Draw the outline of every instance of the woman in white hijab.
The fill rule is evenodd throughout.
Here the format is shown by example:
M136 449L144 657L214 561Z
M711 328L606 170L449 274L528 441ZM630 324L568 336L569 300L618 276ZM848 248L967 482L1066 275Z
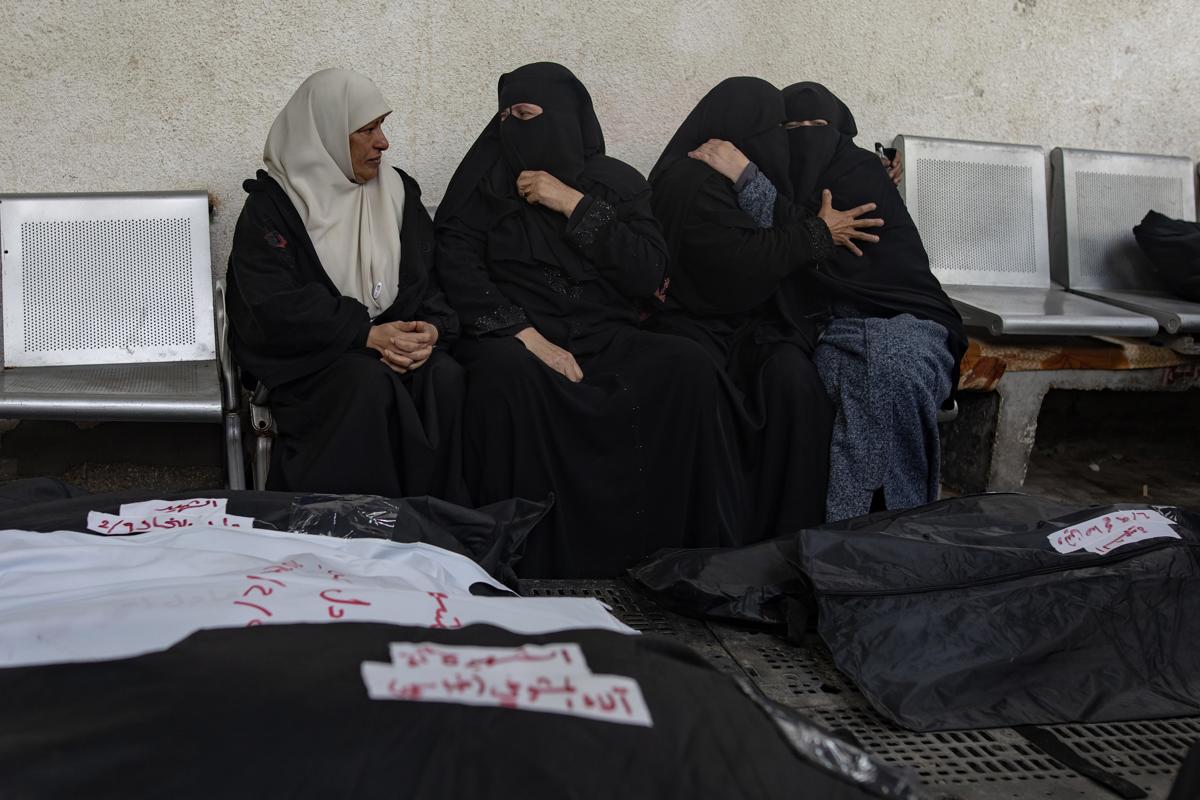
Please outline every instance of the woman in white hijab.
M248 196L236 227L228 271L231 344L248 386L265 386L280 431L267 486L298 491L374 493L392 497L427 494L466 504L461 465L462 369L443 349L458 336L458 319L445 302L433 276L433 229L414 179L383 161L388 142L382 127L391 110L371 80L346 70L326 69L305 80L273 122L262 157L266 168L243 184Z

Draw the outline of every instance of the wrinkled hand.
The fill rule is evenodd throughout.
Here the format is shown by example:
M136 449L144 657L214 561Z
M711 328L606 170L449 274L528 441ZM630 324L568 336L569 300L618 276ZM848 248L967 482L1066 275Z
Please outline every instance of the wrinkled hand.
M438 339L439 332L436 326L424 321L410 321L387 323L374 326L368 337L367 345L381 354L381 362L401 375L421 367L428 360Z
M525 201L531 204L540 204L567 217L571 215L584 195L563 183L547 172L526 170L521 172L517 177L516 183L518 192Z
M555 345L547 340L533 327L528 327L515 334L530 352L550 368L576 383L580 382L583 378L583 373L573 355L568 351Z
M902 154L897 152L894 158L889 161L885 161L884 165L890 178L896 186L899 186L904 173Z
M877 218L859 219L862 215L876 210L876 204L868 203L847 211L838 211L832 208L832 193L827 189L822 191L822 204L817 216L825 222L836 245L847 248L857 256L861 256L862 252L855 243L856 240L874 243L879 241L879 237L861 229L884 226L884 220Z
M749 159L732 143L721 139L711 139L688 153L689 157L701 161L731 181L736 182L749 163Z

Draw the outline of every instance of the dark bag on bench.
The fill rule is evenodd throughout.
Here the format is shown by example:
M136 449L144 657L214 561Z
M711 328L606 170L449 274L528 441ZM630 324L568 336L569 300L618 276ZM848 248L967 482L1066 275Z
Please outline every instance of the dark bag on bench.
M1200 223L1172 219L1151 210L1139 224L1133 228L1135 238L1148 259L1153 270L1174 294L1185 299L1200 303Z

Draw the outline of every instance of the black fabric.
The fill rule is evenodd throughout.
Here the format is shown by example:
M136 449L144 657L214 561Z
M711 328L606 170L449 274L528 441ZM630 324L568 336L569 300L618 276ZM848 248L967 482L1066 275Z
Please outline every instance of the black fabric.
M667 304L646 323L647 329L689 338L702 345L739 391L737 421L748 509L742 542L749 542L817 523L823 519L828 470L828 448L835 412L810 358L817 341L820 320L829 313L819 297L785 296L778 290L787 277L828 257L833 249L827 226L805 209L793 205L786 193L787 179L780 178L773 227L763 228L739 207L733 183L703 163L687 157L687 151L711 138L730 139L747 153L773 182L787 170L786 136L781 127L784 107L778 90L759 79L737 78L722 82L697 105L668 146L654 171L654 209L664 224L672 255Z
M786 87L782 91L786 106L787 121L792 122L822 119L846 136L852 138L859 133L852 113L846 104L821 84L813 82L799 82Z
M524 577L611 577L660 547L739 544L746 513L736 446L728 417L729 398L726 384L702 349L685 340L626 328L609 331L608 341L594 353L576 356L586 378L577 385L545 366L515 338L464 340L456 353L468 370L470 385L466 409L468 482L480 504L514 496L538 497L552 491L557 499L547 518L531 535L519 573Z
M1148 259L1151 269L1170 290L1181 297L1194 302L1200 302L1200 224L1183 220L1176 220L1154 211L1149 211L1140 224L1132 229L1139 246Z
M1200 740L1197 740L1190 748L1178 772L1167 800L1194 800L1200 796Z
M911 795L904 782L887 767L854 750L859 783L841 771L827 770L794 751L771 715L789 713L772 705L767 714L744 696L735 684L680 646L658 639L591 630L523 637L487 626L431 630L375 624L345 623L199 631L166 651L124 660L0 669L0 767L6 796L22 797L573 798L815 798L838 800ZM484 646L578 641L593 673L628 675L638 682L653 719L654 727L638 727L544 713L447 703L369 700L359 671L362 661L390 661L389 643L405 641ZM819 741L810 747L848 748L809 727Z
M1053 530L1132 506L1077 508L1060 502L1023 495L984 495L949 499L917 509L876 514L804 531L742 552L666 553L632 571L635 580L701 613L711 609L725 618L784 623L789 599L816 599L819 629L839 669L853 680L877 710L902 726L921 731L1001 726L1149 719L1200 713L1200 639L1194 635L1194 620L1200 617L1200 516L1179 509L1158 508L1177 521L1181 539L1159 538L1128 545L1101 556L1088 553L1058 554L1046 539Z
M869 230L880 237L879 243L858 242L861 257L840 246L816 270L804 272L785 284L784 295L805 302L817 291L832 304L850 304L861 316L889 318L907 313L919 319L934 321L947 329L947 346L956 364L951 386L957 388L958 365L966 351L967 339L960 315L931 271L921 237L903 201L877 155L854 145L850 139L832 126L798 127L788 131L791 147L791 168L796 202L815 209L820 207L822 189L830 189L837 208L849 209L867 203L876 203L876 211L864 216L883 218L884 226Z
M462 408L465 392L464 369L445 351L437 347L424 365L402 376L381 363L377 352L363 348L346 352L319 372L276 388L271 394L270 405L278 432L266 487L275 490L372 493L391 497L431 495L469 506L470 498L463 477L462 450Z
M663 224L671 257L670 298L692 315L725 316L755 312L774 294L782 278L828 255L833 248L826 227L805 208L791 205L788 138L782 126L786 116L782 95L774 86L758 78L741 77L725 79L701 99L671 139L649 176L654 188L654 210ZM700 161L688 158L688 152L712 138L730 141L742 151L774 185L778 193L773 228L760 228L756 221L739 208L732 183Z
M283 189L262 170L245 184L248 196L236 228L229 265L227 302L231 347L249 380L261 380L271 391L269 402L279 431L268 480L269 488L279 490L374 493L388 496L433 495L466 505L470 500L462 477L461 412L464 389L462 370L445 351L458 337L458 322L433 280L433 229L416 182L398 169L406 187L399 296L373 323L423 319L439 328L438 346L425 365L402 376L392 370L365 344L372 322L364 305L339 293L322 267L303 222Z
M710 139L720 139L732 142L764 173L781 194L790 194L787 139L782 126L786 119L783 97L777 88L765 80L753 77L732 77L721 81L700 100L675 133L652 169L649 178L653 183L675 163L688 158L688 153Z
M12 510L18 510L31 505L89 494L86 490L55 478L39 477L14 480L0 486L0 514Z
M431 497L392 498L344 497L340 505L343 515L384 506L391 509L394 524L348 530L331 520L313 520L332 504L328 495L310 495L287 492L200 489L149 494L145 489L81 496L38 503L0 510L0 529L43 531L86 531L88 513L93 510L117 515L121 505L155 499L178 500L200 497L228 498L227 510L230 514L255 518L256 526L281 530L295 529L312 534L344 536L371 535L400 542L424 542L471 558L497 579L512 586L525 539L549 507L546 503L510 498L474 510Z
M454 353L468 370L465 418L468 486L478 503L512 496L557 497L553 510L530 538L523 577L609 577L659 546L732 544L739 541L740 477L724 379L693 343L640 331L638 301L653 298L663 281L667 253L651 208L647 183L634 169L603 155L603 138L585 89L563 66L535 63L500 78L500 106L529 101L556 113L555 130L571 128L564 115L573 107L585 166L573 185L586 194L570 218L527 203L516 195L516 168L502 151L501 132L512 125L522 138L529 121L493 119L459 166L438 212L439 276L453 305L463 315L467 336ZM585 377L575 384L535 358L513 334L529 326L576 358Z

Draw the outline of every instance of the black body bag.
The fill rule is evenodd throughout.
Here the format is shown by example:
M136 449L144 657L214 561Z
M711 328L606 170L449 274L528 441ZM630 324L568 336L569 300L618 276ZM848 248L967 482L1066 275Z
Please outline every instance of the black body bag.
M632 570L632 577L683 609L728 619L784 624L799 609L815 606L818 628L836 663L883 715L910 729L922 731L1071 722L1101 722L1200 714L1200 516L1172 507L1157 507L1179 538L1136 539L1105 552L1058 552L1047 538L1054 532L1110 513L1143 524L1146 506L1077 507L1037 497L1006 494L956 498L909 510L877 514L809 530L740 550L666 553Z

